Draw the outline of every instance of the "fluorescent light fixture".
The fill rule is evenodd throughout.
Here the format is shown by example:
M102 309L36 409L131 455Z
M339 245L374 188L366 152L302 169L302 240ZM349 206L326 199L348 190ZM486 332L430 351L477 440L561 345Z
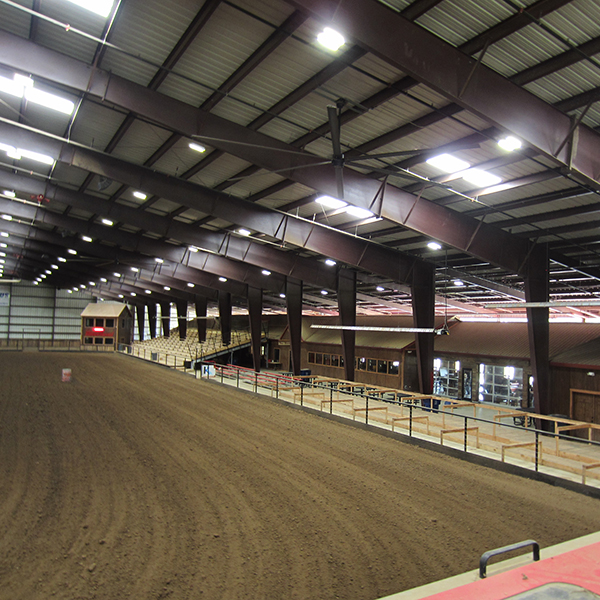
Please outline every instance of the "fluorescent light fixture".
M459 287L461 287L465 285L463 281L458 279L457 279L453 281L453 285Z
M194 246L191 246L187 249L190 249L188 250L195 253L199 252L199 250L198 248Z
M442 247L439 243L432 241L427 244L427 247L433 250L440 250Z
M66 293L72 294L73 292L74 291L70 289L66 291L68 292Z
M325 27L323 31L317 35L317 41L323 46L329 50L336 51L345 44L345 39L342 34L335 30L329 27Z
M82 284L79 286L81 289L85 289L86 287L86 285L84 284Z
M279 296L280 298L284 298L287 296L283 293L280 293Z
M376 291L381 292L385 291L385 288L382 286L377 286L376 289Z
M498 140L498 146L505 150L509 151L513 151L522 148L522 142L517 138L510 135L506 137Z
M195 287L195 284L194 283L188 282L187 285L188 287L193 288Z
M193 143L189 143L189 148L197 152L202 153L206 151L206 148L200 144L195 143L191 142Z
M433 157L427 160L427 163L447 173L454 173L468 169L470 167L469 163L446 153L444 153Z
M268 269L264 269L261 271L263 275L267 276L271 275L271 271L267 270Z
M53 269L57 270L59 267L59 266L55 264L51 264L51 269Z
M335 266L337 264L335 260L331 259L326 259L325 262L326 265L329 266Z
M123 294L119 294L118 297L122 299L124 298L124 295Z
M161 258L156 257L155 260L158 264L163 264L164 262L165 261Z
M168 286L164 286L163 288L165 291L169 291L172 289Z
M103 283L107 283L107 279L103 277L99 279L101 280L100 281Z
M133 194L133 196L139 199L144 200L147 198L147 195L144 193L140 191L134 191Z
M89 285L93 287L96 286L95 282L90 281L89 284Z
M241 228L237 230L238 234L242 235L243 236L249 236L251 235L251 231L247 229L243 228Z
M463 174L462 178L468 182L479 187L488 187L499 183L503 180L501 178L488 172L479 169L473 168L475 169L470 169Z
M114 4L114 0L67 0L71 3L81 7L90 11L96 14L105 18L109 16L112 10Z
M5 264L5 260L4 258L0 258L0 264Z
M45 273L48 275L52 274L52 271L47 269L46 268Z
M32 151L14 147L6 144L0 143L0 150L6 152L7 156L12 159L19 160L22 158L26 158L49 165L53 165L55 161L53 157Z
M369 210L359 207L349 205L346 209L346 213L357 218L362 219L366 219L374 216L374 214Z
M219 281L222 282L226 282L227 280L227 278L223 277L219 277Z
M112 226L114 225L113 221L105 218L102 218L101 223L107 226Z
M8 238L9 236L10 235L6 232L0 232L0 236L3 237Z
M47 278L47 276L44 272L44 274L42 274L39 276L43 279Z
M326 290L321 290L320 294L321 293L323 295L328 295L328 291Z
M6 257L6 253L2 252L0 252L0 257Z
M326 195L316 197L315 201L323 206L323 207L333 209L339 209L347 207L347 203L343 201L333 197Z
M28 101L68 115L72 114L75 104L71 101L41 90L35 87L33 79L15 74L12 80L4 77L0 77L0 91L10 94L19 98L24 98Z
M12 221L13 217L12 216L7 214L4 214L0 217L3 219L7 221Z
M118 278L120 278L122 275L120 273L116 272L114 272L113 275Z
M67 259L63 257L58 257L57 259L58 261L63 263L67 262Z
M73 249L67 249L67 252L72 255L77 255L77 251Z
M153 292L150 290L145 290L146 295L147 294L151 294Z
M130 295L134 297L137 295L135 292L131 292Z
M3 195L10 198L14 198L16 197L16 193L14 191L8 190L4 190Z
M33 282L33 285L38 285L39 283L37 280Z
M91 237L87 236L82 236L81 239L86 242L90 243L94 240Z
M131 267L131 271L136 273L139 272L139 268L135 267Z
M8 244L3 243L0 243L0 247L5 248L9 247L6 245Z

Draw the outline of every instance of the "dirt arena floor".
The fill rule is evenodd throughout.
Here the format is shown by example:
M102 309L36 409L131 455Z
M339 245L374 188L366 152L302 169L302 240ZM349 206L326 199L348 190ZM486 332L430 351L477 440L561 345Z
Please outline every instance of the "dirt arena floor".
M263 398L205 382L124 356L69 353L0 353L0 600L65 598L70 599L322 599L369 600L475 568L483 551L532 537L544 547L600 529L600 501L543 484L487 469L280 405ZM62 368L72 368L73 382L61 383Z

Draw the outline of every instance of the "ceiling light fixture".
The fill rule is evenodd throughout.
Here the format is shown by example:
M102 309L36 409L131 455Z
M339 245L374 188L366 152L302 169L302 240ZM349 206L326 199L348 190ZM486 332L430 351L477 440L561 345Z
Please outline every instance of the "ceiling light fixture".
M77 251L73 249L67 249L67 252L72 255L77 255Z
M453 285L459 287L465 286L464 282L462 280L456 279L457 280L453 280Z
M243 228L241 228L237 230L238 234L242 235L243 236L249 236L251 235L251 231L248 231L250 230Z
M271 271L267 270L268 269L264 269L261 271L263 275L267 276L271 275Z
M169 291L172 289L168 286L164 286L163 288L165 291Z
M28 101L68 115L72 114L75 104L71 101L41 90L35 87L33 79L19 74L14 74L12 80L4 77L0 77L0 91L4 92L19 98L24 98Z
M329 266L335 266L337 264L335 260L331 259L326 259L325 262L326 265Z
M514 136L509 135L502 139L498 140L498 146L507 151L513 151L522 148L522 142Z
M103 277L99 279L101 280L100 281L103 283L107 283L107 279Z
M281 298L286 298L286 295L284 293L280 293L279 296Z
M382 286L377 286L376 289L376 291L381 292L385 291L385 288Z
M135 267L131 267L131 271L136 273L139 272L139 268Z
M8 197L9 198L14 198L16 197L16 193L13 191L8 190L4 190L3 192L4 196Z
M9 236L10 235L6 232L0 232L0 236L3 237L8 238Z
M120 278L122 275L120 273L116 272L114 272L113 275L118 278Z
M133 196L139 199L144 200L147 198L147 195L144 193L140 191L134 191L133 194Z
M454 173L469 169L470 164L447 153L443 153L427 160L426 163L431 165L447 173Z
M193 288L195 287L195 284L194 283L188 282L187 285L188 287Z
M67 259L63 257L58 257L57 259L58 261L63 263L67 262Z
M440 244L434 241L432 241L427 244L427 247L433 250L439 250L443 247Z
M326 195L316 197L315 201L323 206L323 207L331 209L339 209L344 208L349 205L345 202L333 197Z
M146 288L145 293L147 294L151 294L152 292L151 290L147 290Z
M328 295L328 291L326 290L321 290L320 294L321 293L323 295Z
M227 278L221 276L220 278L219 276L219 281L222 282L227 282Z
M59 267L59 266L55 264L51 264L51 269L53 269L57 270Z
M322 32L317 35L317 41L324 47L332 51L336 51L345 44L345 39L343 35L334 29L329 27L325 27Z
M4 214L0 217L3 219L7 221L12 221L13 217L12 216L7 214Z
M188 250L195 253L199 252L199 248L198 248L194 246L191 246L187 249L190 249Z
M105 18L109 16L112 10L114 4L114 0L67 0L71 3L81 7L94 13Z
M28 158L37 162L49 165L53 165L55 161L53 157L39 153L15 147L4 143L0 143L0 150L6 152L8 157L17 160L24 158Z
M349 205L346 209L346 213L357 218L361 219L365 219L373 217L375 215L370 210L359 207Z
M206 148L203 146L199 144L195 143L191 142L193 143L189 143L189 148L197 152L202 153L206 151Z
M476 168L472 168L465 172L462 176L463 179L468 182L479 187L487 187L496 185L502 181L501 178L488 172Z
M85 242L91 243L94 240L91 237L87 236L82 236L81 239Z
M157 258L159 257L155 258L155 261L159 264L163 264L164 262L165 261L161 258Z
M102 218L101 223L107 226L112 226L114 225L113 221L105 218Z

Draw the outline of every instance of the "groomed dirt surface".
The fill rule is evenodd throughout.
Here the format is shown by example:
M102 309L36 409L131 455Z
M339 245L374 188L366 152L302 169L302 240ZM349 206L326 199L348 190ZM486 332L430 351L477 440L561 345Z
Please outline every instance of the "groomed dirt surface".
M124 356L69 353L0 353L0 599L64 599L324 599L369 600L475 568L482 552L531 537L544 547L600 529L600 501L540 483L504 474L283 406L264 398L215 385ZM63 367L73 370L72 383L60 382Z

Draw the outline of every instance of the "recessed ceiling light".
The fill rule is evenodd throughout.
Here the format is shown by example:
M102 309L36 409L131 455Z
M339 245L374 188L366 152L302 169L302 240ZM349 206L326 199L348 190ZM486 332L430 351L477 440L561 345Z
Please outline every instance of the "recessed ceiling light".
M114 0L67 0L71 3L81 7L90 11L103 17L108 17L112 10L114 4Z
M330 259L326 259L325 262L326 265L329 266L335 266L337 264L335 260Z
M462 175L462 178L470 183L479 187L487 187L495 185L501 182L503 180L501 178L488 172L478 169L474 168L467 171Z
M325 27L323 31L318 34L317 39L320 44L329 50L336 51L345 44L345 39L342 34L330 27Z
M426 162L431 165L447 173L454 173L468 169L470 164L449 154L445 153L428 159Z
M199 144L192 142L190 143L189 144L189 148L197 152L202 153L206 151L206 148L200 144Z
M427 247L433 250L439 250L443 247L440 244L434 241L432 241L427 244Z
M369 210L360 207L352 206L348 206L346 209L346 213L360 219L364 219L369 218L375 215Z
M147 195L144 193L140 191L134 191L133 194L133 196L139 199L144 200L147 198Z
M316 197L315 201L320 204L326 208L334 209L338 209L346 207L347 203L343 201L333 197L326 195Z
M0 257L6 257L6 253L4 252L0 252Z
M261 271L263 275L267 276L271 275L271 271L264 269Z
M498 141L498 145L503 149L509 151L513 151L522 148L522 142L514 136L508 136L499 140Z
M69 289L68 288L67 293L72 294L73 292L73 290Z

